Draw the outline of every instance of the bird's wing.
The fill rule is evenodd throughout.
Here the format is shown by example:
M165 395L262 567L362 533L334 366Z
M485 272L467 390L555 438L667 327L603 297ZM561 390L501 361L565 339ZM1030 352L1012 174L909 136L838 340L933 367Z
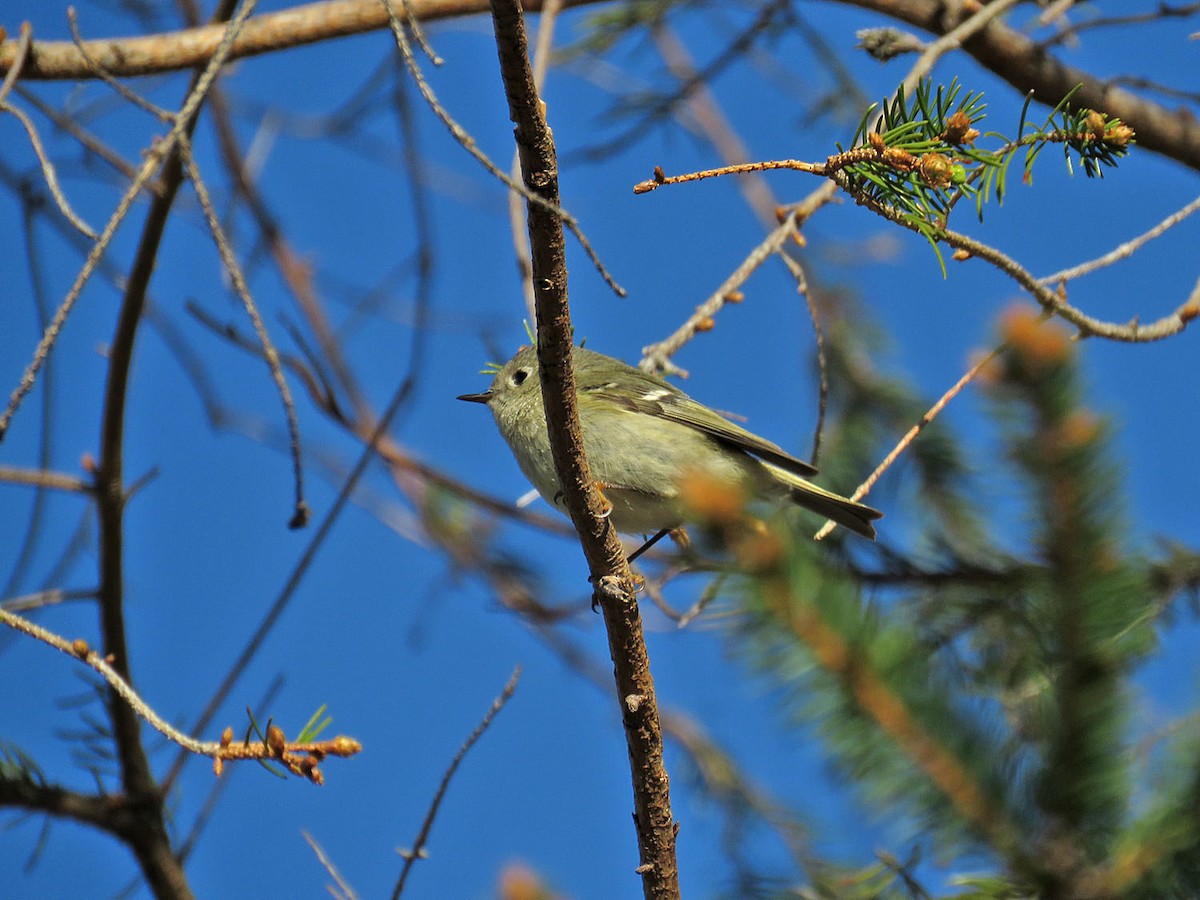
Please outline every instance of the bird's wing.
M698 430L725 444L735 447L800 476L815 475L818 469L791 455L777 445L758 436L719 415L669 384L637 370L641 378L628 383L637 387L634 391L618 390L616 384L608 383L581 386L581 390L603 398L622 408L638 413L660 417Z

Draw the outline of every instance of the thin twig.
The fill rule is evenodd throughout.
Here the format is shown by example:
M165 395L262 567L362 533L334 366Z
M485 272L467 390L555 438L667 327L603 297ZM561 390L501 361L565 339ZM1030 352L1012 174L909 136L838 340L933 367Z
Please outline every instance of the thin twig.
M635 184L633 190L635 194L649 193L660 187L683 184L720 176L754 173L776 170L790 170L825 176L827 172L826 164L793 159L769 160L729 165L672 176L665 175L660 168L656 168L652 178Z
M795 215L794 210L750 252L738 267L696 310L678 329L662 341L643 347L640 367L646 371L687 374L670 361L670 357L686 344L726 303L763 262L779 251L786 241L791 240L795 234Z
M391 896L393 900L398 900L402 893L409 874L416 860L423 856L431 829L451 781L466 755L489 727L494 718L513 696L521 674L521 668L518 664L514 669L502 692L498 695L485 715L459 749L444 773L412 847L400 852L404 859L404 864Z
M3 600L0 604L0 609L13 613L25 612L76 600L95 600L99 594L95 588L81 589L69 589L53 588L13 597Z
M443 65L444 61L433 49L426 38L419 17L416 13L413 0L402 0L405 16L405 22L408 26L418 46L429 60L432 65L439 67Z
M1085 31L1103 28L1119 28L1126 29L1137 24L1158 22L1168 17L1188 18L1200 11L1200 3L1182 4L1174 6L1165 2L1154 3L1154 9L1147 12L1124 15L1100 16L1075 23L1068 23L1051 37L1042 41L1039 45L1043 50L1076 38ZM1047 9L1038 19L1039 24L1046 24L1051 18Z
M514 181L486 156L469 133L453 119L439 101L420 70L405 32L405 25L395 13L391 0L381 0L388 12L390 26L405 63L427 104L460 145L492 175L506 185L509 189L520 193L529 203L546 206L548 202L518 182ZM619 296L626 297L626 291L612 277L578 224L577 220L556 203L547 210L558 216L579 242L595 268L607 285Z
M174 122L174 114L146 99L111 75L91 55L79 31L76 10L72 5L67 7L67 17L73 41L89 70L112 88L131 104L147 112L162 122L169 123Z
M935 239L966 252L968 256L983 259L1006 274L1026 290L1043 309L1075 326L1084 337L1100 337L1125 343L1148 343L1162 340L1180 333L1193 320L1200 316L1200 286L1172 312L1144 326L1137 317L1124 323L1106 321L1089 315L1066 302L1064 294L1050 288L1021 265L1003 252L966 235L945 228L935 230L932 235ZM854 197L858 203L887 219L913 231L918 230L901 211L857 192L843 172L839 171L832 175L835 182Z
M331 859L320 845L307 830L302 830L302 836L309 845L327 874L333 879L336 889L341 894L330 891L337 900L357 900L357 894L341 874Z
M951 246L968 251L971 255L983 259L1007 274L1023 287L1043 309L1063 319L1076 327L1085 337L1101 337L1120 342L1135 343L1155 342L1179 334L1197 315L1195 292L1171 313L1145 325L1136 318L1124 323L1106 321L1089 315L1066 302L1064 295L1049 288L1022 266L1002 252L965 235L945 229L936 235Z
M1051 286L1080 277L1129 257L1144 245L1178 224L1200 208L1200 196L1181 208L1144 233L1118 246L1108 253L1092 260L1038 279L1041 284Z
M830 388L824 330L816 301L812 295L803 266L784 247L776 254L789 270L795 279L797 292L803 297L812 324L815 343L818 375L818 402L817 417L813 427L813 442L809 460L814 467L819 467L821 447L825 422L828 410L828 399Z
M16 466L0 465L0 482L28 485L80 493L91 493L94 487L90 481L73 475L41 469L30 469Z
M0 111L6 111L15 116L25 129L43 173L43 177L51 194L63 215L81 233L94 240L96 235L89 225L74 212L59 184L56 170L47 153L32 119L24 111L8 103L8 96L15 86L27 62L32 41L32 27L29 22L22 22L14 59L0 86ZM0 438L4 432L0 428Z
M870 475L849 497L853 500L859 500L867 494L882 475L958 393L968 384L990 363L1008 348L1006 341L995 347L967 370L909 430ZM838 524L828 520L814 536L814 540L821 540L834 530Z
M189 753L211 756L217 755L220 750L220 742L205 742L197 740L177 730L150 707L112 666L110 662L93 649L82 639L68 640L14 613L6 608L0 608L0 623L36 639L84 663L101 675L112 688L135 712L138 716L167 738Z
M254 301L234 252L221 225L191 150L190 143L185 137L179 144L183 162L226 271L239 298L251 321L284 409L289 437L289 447L292 460L294 488L294 510L288 527L295 529L306 526L309 516L309 509L304 498L302 453L300 431L291 392L283 373L279 355Z
M90 239L95 240L96 234L93 228L73 210L58 180L56 169L45 150L44 145L32 120L24 111L5 102L0 108L17 118L25 129L30 141L31 146L38 159L47 187L59 209L67 220L81 233Z

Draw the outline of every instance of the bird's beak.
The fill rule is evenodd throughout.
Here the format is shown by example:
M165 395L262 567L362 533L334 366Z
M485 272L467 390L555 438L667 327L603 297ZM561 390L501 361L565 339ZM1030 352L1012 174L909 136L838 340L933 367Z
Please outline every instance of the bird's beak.
M492 397L492 391L486 391L481 393L459 395L456 399L464 401L487 404Z

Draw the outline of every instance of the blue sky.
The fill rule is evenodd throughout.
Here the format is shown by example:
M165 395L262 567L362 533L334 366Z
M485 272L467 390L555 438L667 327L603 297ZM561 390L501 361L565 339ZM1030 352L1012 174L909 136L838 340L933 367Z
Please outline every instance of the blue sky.
M521 859L572 898L634 897L639 891L624 740L613 700L584 682L478 583L403 531L411 510L377 464L217 721L239 729L277 675L286 679L269 712L291 735L320 703L366 750L354 761L328 763L322 789L238 765L187 869L199 896L320 896L325 876L300 835L311 833L363 897L389 891L445 767L518 663L524 670L516 695L466 761L449 791L409 897L491 897L500 868ZM191 722L283 584L312 534L289 532L290 466L278 443L283 417L265 368L204 330L183 309L187 300L246 329L189 193L171 223L152 289L155 304L206 362L218 395L247 428L212 431L195 388L153 327L141 333L130 400L127 473L158 472L129 506L129 623L134 672L147 699L169 719ZM380 94L368 117L367 136L332 146L299 131L341 105L394 50L383 32L238 63L224 83L237 109L242 142L263 152L262 188L294 247L310 262L364 388L379 409L408 369L414 279L391 280L371 318L352 317L342 295L380 283L416 249L395 120ZM573 322L591 347L634 362L643 346L667 335L737 266L763 234L729 179L634 195L630 188L659 164L672 174L717 164L713 148L673 128L653 127L601 161L582 164L572 152L628 128L599 79L664 84L663 64L644 42L623 42L605 68L553 71L545 96L560 152L562 197L630 297L617 300L570 243ZM485 387L482 364L526 341L504 193L448 136L412 93L436 241L429 346L416 397L393 429L395 440L447 473L504 499L528 490L485 411L452 398ZM818 847L865 864L880 847L903 853L909 836L901 824L872 821L803 730L781 722L774 688L743 665L719 613L682 631L647 607L648 640L661 704L697 717L761 785L819 822ZM1014 286L981 264L953 265L944 280L927 245L847 202L811 222L806 262L824 284L851 288L893 341L879 368L909 378L932 402L993 339L995 316L1019 296ZM1081 351L1093 407L1116 422L1135 544L1148 547L1161 535L1194 547L1199 540L1193 340L1188 334L1152 347L1088 342ZM748 418L750 428L805 453L816 409L808 318L783 267L767 265L746 286L747 299L679 354L693 396ZM1138 151L1103 181L1067 177L1056 153L1044 154L1032 188L1016 185L983 225L959 223L1042 274L1096 256L1156 223L1196 194L1196 175ZM806 121L806 107L831 86L808 46L791 31L772 50L783 71L738 64L716 79L715 94L754 158L822 159L850 135L858 119ZM0 735L31 751L51 778L86 790L92 783L57 732L79 726L79 712L59 702L87 690L77 664L25 639L7 641L0 657ZM73 472L97 446L99 397L118 294L98 279L86 291L53 355L54 468ZM487 18L464 18L428 29L447 65L429 76L442 101L492 158L507 166L513 146ZM1194 283L1195 225L1189 222L1130 262L1075 285L1071 301L1099 317L1155 319L1178 305ZM130 857L114 841L68 824L54 825L39 865L16 881L18 896L114 895L135 875ZM545 564L543 602L577 609L561 631L608 671L601 620L587 611L586 567L574 542L504 524L501 544ZM685 895L713 896L729 876L718 813L692 786L677 751L669 748ZM1187 23L1169 23L1132 45L1099 31L1065 56L1100 75L1131 69L1171 82L1195 60ZM37 340L19 211L5 191L0 216L9 300L0 339L0 383L14 385ZM854 52L854 30L883 20L836 6L799 4L873 99L887 95L906 72L907 60L880 65ZM320 520L358 448L301 398L298 409L308 451L309 503ZM981 486L1008 516L1000 531L1013 547L1023 544L1020 504L988 473L996 442L970 390L946 414L976 455ZM1190 698L1197 674L1181 633L1140 683L1147 729ZM78 166L79 153L58 141L64 188L94 226L104 221L117 195L108 172ZM991 128L1012 133L1021 100L961 56L948 57L934 74L988 92ZM33 590L49 575L84 508L76 497L52 497L47 533L22 590ZM750 16L736 10L671 19L698 61L710 60ZM44 219L35 246L52 303L65 294L81 261ZM297 318L275 272L259 257L248 266L252 289L277 340L292 350L281 323ZM131 160L161 127L126 111L97 117L93 127ZM34 461L41 393L34 393L0 449L0 465ZM28 522L29 490L0 485L0 543L10 561ZM892 501L903 495L901 466L871 499L888 513L880 531L903 547L914 524ZM208 765L191 763L177 799L177 825L186 832L213 783ZM10 1L3 24L30 17L41 39L67 38L63 8ZM37 846L39 820L26 820L0 840L0 871L16 872ZM44 612L39 621L67 636L95 634L95 612L83 602ZM108 101L104 87L33 86L44 98L81 105ZM84 7L80 24L86 36L128 34L132 22ZM767 179L781 200L797 200L817 185L810 177L776 172ZM5 118L5 165L33 171L17 124ZM139 203L108 258L126 268L145 208ZM63 583L83 588L95 583L94 537ZM771 835L756 832L751 858L785 868L785 851ZM210 124L203 120L196 142L202 168L220 185ZM164 105L178 103L180 80L136 82ZM578 38L584 14L572 12L559 24L562 39ZM669 599L686 608L699 585L682 581ZM274 138L263 105L287 109ZM159 746L153 758L162 772L174 754ZM881 259L864 251L882 241L894 251Z

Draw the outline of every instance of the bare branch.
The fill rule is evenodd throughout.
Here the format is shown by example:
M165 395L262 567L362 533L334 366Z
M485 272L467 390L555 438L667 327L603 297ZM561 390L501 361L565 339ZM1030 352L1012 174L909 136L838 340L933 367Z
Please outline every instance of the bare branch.
M1200 208L1200 197L1198 197L1142 234L1120 245L1101 257L1052 274L1039 279L1040 283L1050 286L1075 279L1132 256L1141 247L1181 222Z
M230 59L252 56L386 28L389 18L378 0L327 0L267 13L249 22L232 49ZM208 63L223 37L223 27L211 24L184 30L153 35L86 41L84 47L94 62L114 77L128 77L184 70ZM28 80L86 79L96 75L78 48L70 41L35 42L33 56L21 74ZM425 21L476 15L487 11L485 0L412 0L407 5L417 17ZM0 72L9 72L17 53L12 43L0 44ZM566 6L587 5L601 0L563 0ZM530 0L530 10L541 8L541 0Z
M292 460L295 497L293 514L288 528L296 529L304 527L309 520L309 509L304 498L302 454L300 432L291 392L283 373L279 355L254 301L239 264L214 208L198 167L191 152L190 142L185 136L180 142L181 157L226 271L252 323L260 346L284 408Z
M670 357L686 344L698 331L710 329L713 316L723 308L758 267L796 236L796 215L793 211L785 214L783 221L759 244L750 252L734 272L729 275L710 297L697 307L695 313L673 333L662 341L644 347L640 368L652 372L685 373L670 361Z
M86 236L94 240L96 236L94 230L74 212L64 194L58 181L56 169L48 157L39 134L32 120L25 112L8 102L8 98L22 72L27 61L32 39L32 29L28 22L23 22L16 46L16 55L0 87L0 111L8 112L18 119L29 137L31 146L40 164L47 187L63 215L77 229Z
M457 752L443 775L412 848L401 851L405 861L391 896L393 900L398 900L402 893L409 874L416 860L422 857L433 824L451 781L466 755L487 730L496 716L514 694L521 672L521 666L516 666L508 681L487 712Z
M339 893L335 893L331 887L330 891L337 900L357 900L358 896L349 883L345 879L321 846L307 831L302 831L302 835L313 851L322 866L333 881Z
M0 465L0 482L29 485L71 492L90 493L93 489L92 483L77 476L40 469L28 469L14 466Z

